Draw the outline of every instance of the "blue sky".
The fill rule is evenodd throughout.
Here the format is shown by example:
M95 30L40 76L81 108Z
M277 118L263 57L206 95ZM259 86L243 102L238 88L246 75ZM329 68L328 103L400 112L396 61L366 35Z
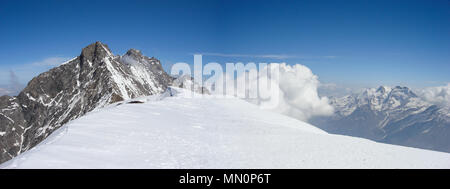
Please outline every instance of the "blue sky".
M256 1L124 1L42 0L24 1L2 0L0 6L0 87L9 83L11 70L15 73L21 82L26 83L34 76L54 66L54 62L79 55L81 48L95 41L101 41L109 45L114 53L123 54L130 48L141 49L145 55L159 58L167 70L175 62L193 62L193 53L205 53L203 63L211 61L222 63L240 61L245 62L285 62L289 64L299 63L308 66L318 76L321 82L350 86L405 85L413 87L444 85L450 81L450 1L445 0L403 1L398 0L386 1L379 0L373 1L270 1L266 0Z

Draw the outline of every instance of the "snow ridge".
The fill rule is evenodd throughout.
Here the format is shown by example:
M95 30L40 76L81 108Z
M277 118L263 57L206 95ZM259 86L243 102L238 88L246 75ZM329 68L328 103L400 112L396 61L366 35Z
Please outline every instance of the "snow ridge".
M10 97L6 96L0 97L0 132L4 132L0 146L0 163L5 161L35 146L43 140L54 131L66 123L96 109L101 108L113 103L142 96L146 96L164 92L173 80L164 70L157 59L152 58L152 62L145 62L139 65L131 65L121 61L120 56L116 56L109 50L108 46L100 42L96 42L82 49L81 55L32 79L24 90L16 97ZM140 54L140 59L151 59Z
M256 168L260 169L273 168L450 168L450 154L384 144L357 138L328 134L304 122L276 113L262 110L251 103L235 98L217 98L210 96L184 98L192 91L171 87L172 95L166 93L138 98L107 106L100 111L92 112L63 126L35 148L0 166L0 168L177 168L181 169L218 168L226 169L235 168ZM137 104L131 101L143 102Z

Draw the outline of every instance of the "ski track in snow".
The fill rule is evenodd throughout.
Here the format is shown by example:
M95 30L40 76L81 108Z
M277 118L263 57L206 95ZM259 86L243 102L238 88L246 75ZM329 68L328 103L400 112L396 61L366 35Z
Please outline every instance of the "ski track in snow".
M200 98L189 98L181 97L188 91L176 89L179 94L174 97L165 97L166 94L138 98L145 104L115 104L92 112L63 126L36 147L3 164L0 168L184 168L303 168L450 168L450 154L378 143L358 138L328 134L308 124L280 114L261 110L256 106L242 100L231 98L218 99L212 96Z

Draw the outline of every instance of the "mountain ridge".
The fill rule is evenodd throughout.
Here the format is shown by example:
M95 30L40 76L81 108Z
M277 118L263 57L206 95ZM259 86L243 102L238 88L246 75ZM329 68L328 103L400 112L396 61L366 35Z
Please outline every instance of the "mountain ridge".
M8 160L33 147L62 125L91 111L109 104L128 99L160 93L164 92L174 79L163 70L159 60L147 57L135 49L131 49L123 56L115 56L106 45L100 42L95 42L83 48L79 56L33 78L28 84L16 97L4 96L0 97L0 132L1 136L0 145L0 163Z
M375 141L406 146L435 150L439 151L450 152L450 146L448 139L450 136L450 120L449 107L444 105L440 106L427 102L407 87L396 86L392 87L381 86L376 89L372 88L366 89L361 92L338 98L334 97L329 100L335 109L335 114L330 117L323 117L312 119L311 122L318 127L330 133L347 135L367 138Z
M172 93L166 93L132 99L143 103L136 104L124 103L119 106L113 104L64 125L36 147L1 165L0 168L73 168L77 169L92 168L109 168L191 169L236 169L323 168L450 168L450 154L395 145L383 144L360 138L329 134L314 126L294 118L275 112L263 110L256 105L236 97L224 98L209 95L198 97L190 97L191 90L171 87Z

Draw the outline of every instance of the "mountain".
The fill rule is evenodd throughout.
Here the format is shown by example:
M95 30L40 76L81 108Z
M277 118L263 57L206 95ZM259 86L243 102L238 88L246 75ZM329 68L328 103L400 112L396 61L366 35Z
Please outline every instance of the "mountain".
M195 93L209 94L208 90L194 82L191 76L169 76L163 69L159 60L144 56L139 50L131 49L121 56L113 54L105 43L96 42L82 49L80 55L32 79L17 96L0 96L0 162L4 168L33 168L37 167L56 168L252 168L389 168L449 168L450 154L375 143L371 141L351 137L331 135L304 122L275 113L260 110L257 106L235 98L222 98L212 95L189 95ZM333 104L339 111L330 123L349 123L338 129L331 125L325 129L348 131L359 131L359 135L379 141L397 143L420 144L424 141L432 141L432 149L448 145L448 109L426 103L406 87L388 88L382 87L377 90L371 89L359 95L333 99Z
M113 55L108 46L100 42L96 42L84 48L79 56L32 79L23 91L16 97L4 96L0 97L0 163L6 161L35 146L58 128L71 120L78 118L95 109L100 108L112 103L142 96L146 96L164 92L174 79L163 70L159 60L143 56L139 50L131 49L123 56Z
M449 152L450 152L450 112L449 107L433 105L423 100L410 89L406 87L397 86L393 88L382 86L377 89L367 89L360 93L349 95L339 98L331 98L331 103L335 109L335 114L330 117L320 117L312 119L311 123L326 131L331 133L362 137L381 142L393 144Z
M175 78L172 83L171 86L176 86L174 87L189 89L187 90L193 91L200 94L210 94L208 89L200 85L194 81L194 78L189 75L183 75L181 76L175 76Z
M257 168L261 169L272 168L450 168L450 154L432 151L379 143L360 138L329 134L309 124L278 113L262 110L257 106L242 99L217 97L213 95L206 95L199 97L189 97L190 91L178 88L171 88L172 94L166 93L143 97L109 105L101 109L96 110L61 127L36 147L1 165L0 168L175 168L182 169L205 168ZM143 103L130 103L137 101Z

